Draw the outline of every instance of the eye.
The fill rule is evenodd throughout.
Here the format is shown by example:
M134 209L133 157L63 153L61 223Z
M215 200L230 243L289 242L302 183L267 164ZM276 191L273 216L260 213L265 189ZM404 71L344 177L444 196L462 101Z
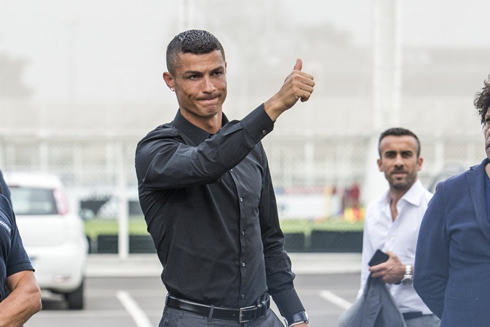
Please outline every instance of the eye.
M412 152L403 152L402 155L404 158L410 158L412 156Z

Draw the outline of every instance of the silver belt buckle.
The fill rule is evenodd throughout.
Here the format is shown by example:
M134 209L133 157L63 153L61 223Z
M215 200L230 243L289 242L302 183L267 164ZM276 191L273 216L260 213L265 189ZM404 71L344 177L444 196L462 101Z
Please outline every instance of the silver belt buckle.
M245 310L252 309L256 306L251 306L247 307L244 307L239 309L239 323L245 323L253 320L250 319L248 320L242 319L244 317L242 317L244 309Z

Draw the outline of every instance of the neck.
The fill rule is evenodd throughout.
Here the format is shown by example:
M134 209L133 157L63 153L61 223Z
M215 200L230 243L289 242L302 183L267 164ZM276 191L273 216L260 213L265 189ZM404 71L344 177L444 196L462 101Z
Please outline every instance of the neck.
M215 134L222 126L222 113L220 112L217 114L210 117L203 117L190 114L187 110L180 110L181 115L187 120L194 125L207 132L211 134Z
M411 185L407 189L401 190L390 187L390 192L389 190L391 200L390 202L390 206L392 217L392 219L394 222L398 214L396 206L398 201L403 197L410 188L414 185L417 180Z
M397 203L403 196L407 191L407 190L402 191L400 190L396 190L390 189L391 204L396 205Z

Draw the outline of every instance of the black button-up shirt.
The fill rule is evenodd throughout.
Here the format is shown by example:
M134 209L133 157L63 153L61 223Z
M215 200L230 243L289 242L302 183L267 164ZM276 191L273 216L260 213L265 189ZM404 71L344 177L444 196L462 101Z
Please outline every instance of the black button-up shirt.
M171 295L185 299L210 305L239 308L253 305L266 292L270 293L284 316L290 316L304 310L294 288L290 260L284 249L284 237L279 225L276 202L266 156L260 140L273 129L273 123L261 105L241 121L228 121L223 114L223 127L215 134L211 135L190 123L178 112L173 122L157 127L139 142L136 151L136 169L139 186L140 203L159 258L163 266L162 280Z

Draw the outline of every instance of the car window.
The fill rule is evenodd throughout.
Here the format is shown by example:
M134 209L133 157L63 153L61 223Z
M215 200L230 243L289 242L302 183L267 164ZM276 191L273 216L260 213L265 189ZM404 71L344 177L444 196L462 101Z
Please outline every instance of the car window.
M13 209L16 215L52 215L57 214L56 202L53 194L53 190L44 188L22 187L11 186L10 189Z

